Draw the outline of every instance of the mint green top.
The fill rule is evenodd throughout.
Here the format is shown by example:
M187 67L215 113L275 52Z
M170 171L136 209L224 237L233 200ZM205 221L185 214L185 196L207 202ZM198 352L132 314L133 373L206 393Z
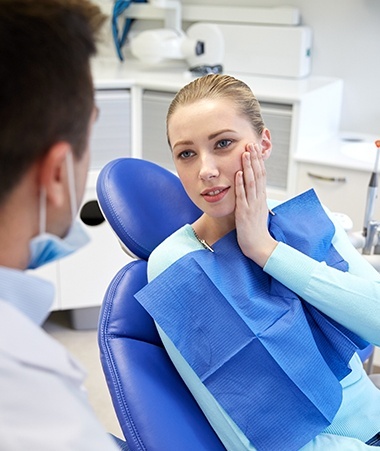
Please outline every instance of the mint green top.
M339 224L335 224L335 233L332 242L336 249L349 264L349 271L345 273L316 261L283 243L279 243L264 267L264 271L279 281L308 302L338 322L375 345L380 345L380 275L358 252L351 244L346 233ZM319 450L340 450L349 451L374 449L364 443L380 431L380 391L372 383L364 371L359 357L355 354L350 362L352 372L341 382L343 390L343 398L341 406L331 425L311 442L301 449L304 451ZM157 327L164 345L179 373L228 451L255 450L241 431L216 401L162 330ZM208 252L196 238L190 225L185 225L168 238L152 252L148 265L148 280L150 281L183 256L190 252L201 249ZM273 208L277 203L268 201L269 208Z

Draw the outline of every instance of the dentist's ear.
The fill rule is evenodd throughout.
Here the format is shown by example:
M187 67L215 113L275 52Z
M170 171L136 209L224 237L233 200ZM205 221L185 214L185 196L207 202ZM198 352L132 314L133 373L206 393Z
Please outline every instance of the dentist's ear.
M265 128L263 132L260 140L260 144L262 153L262 156L264 160L268 158L269 158L270 155L272 150L272 146L271 137L269 129Z
M45 188L47 201L56 207L62 206L67 196L66 189L67 191L66 160L66 154L72 150L69 144L65 142L58 142L52 146L47 154L40 163L40 182Z

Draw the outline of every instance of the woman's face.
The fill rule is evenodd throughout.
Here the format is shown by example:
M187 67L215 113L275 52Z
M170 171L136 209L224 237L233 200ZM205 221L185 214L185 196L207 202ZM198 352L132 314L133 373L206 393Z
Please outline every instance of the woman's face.
M233 101L222 99L204 99L191 104L178 107L171 117L168 124L168 133L176 169L186 191L194 203L205 213L214 218L229 218L234 222L235 198L235 178L236 172L242 169L241 159L248 143L256 143L260 144L265 159L269 156L271 148L269 131L265 130L261 138L257 135L248 119L237 113L237 109Z

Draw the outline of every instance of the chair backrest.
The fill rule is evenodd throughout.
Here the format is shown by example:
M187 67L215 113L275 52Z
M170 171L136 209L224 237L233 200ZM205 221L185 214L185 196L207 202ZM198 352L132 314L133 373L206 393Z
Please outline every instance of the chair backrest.
M191 223L201 215L201 211L194 205L187 195L179 179L176 175L154 163L145 160L130 158L121 158L112 161L103 168L98 178L97 187L97 193L100 206L107 220L123 244L134 256L147 260L153 249L176 230L186 223Z
M164 239L181 226L194 221L201 214L187 196L179 180L175 175L153 163L137 159L125 158L113 161L104 167L98 178L97 191L100 206L106 218L122 243L133 254L139 257L120 270L108 287L100 313L98 337L102 366L118 420L131 450L166 451L216 451L225 449L212 429L195 401L175 369L162 345L153 320L133 296L147 283L146 274L147 259L154 248Z

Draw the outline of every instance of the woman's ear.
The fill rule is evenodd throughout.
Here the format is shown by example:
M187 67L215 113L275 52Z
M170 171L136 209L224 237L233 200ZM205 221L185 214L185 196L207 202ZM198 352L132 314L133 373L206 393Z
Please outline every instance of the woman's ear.
M40 167L40 183L45 189L47 202L52 204L53 206L58 207L62 206L67 196L67 176L66 159L67 153L71 151L71 146L65 142L58 142L52 146L41 162Z
M268 158L269 158L270 154L271 154L272 146L271 137L269 129L265 128L262 134L260 142L262 154L264 160Z

